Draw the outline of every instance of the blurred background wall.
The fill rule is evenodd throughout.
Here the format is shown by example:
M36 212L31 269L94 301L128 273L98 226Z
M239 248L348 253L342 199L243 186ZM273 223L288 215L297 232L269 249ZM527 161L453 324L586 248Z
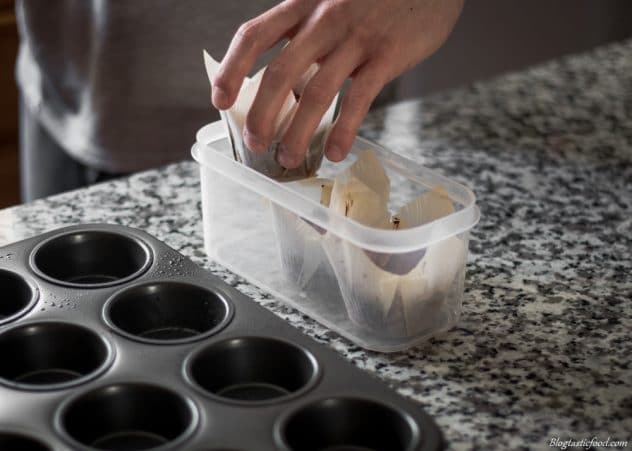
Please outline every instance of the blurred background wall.
M632 1L626 0L466 0L463 13L452 34L442 49L415 69L402 77L396 91L398 98L412 97L450 88L518 69L565 54L579 52L604 43L624 39L632 35Z
M632 0L467 0L463 15L445 46L431 58L386 88L384 99L391 101L425 95L528 66L560 55L582 51L598 45L632 36ZM19 202L19 190L17 144L17 97L14 79L14 64L18 41L15 27L14 0L0 0L0 208ZM157 2L159 0L134 0Z
M0 0L0 208L16 203L19 199L18 189L17 132L17 95L14 78L14 65L17 49L18 40L13 9L13 0Z

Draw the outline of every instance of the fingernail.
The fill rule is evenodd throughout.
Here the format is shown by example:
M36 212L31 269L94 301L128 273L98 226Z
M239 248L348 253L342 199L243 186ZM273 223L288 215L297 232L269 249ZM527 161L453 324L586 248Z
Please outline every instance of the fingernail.
M216 106L224 106L228 101L228 94L225 90L220 87L216 86L214 86L212 90L212 96L213 104Z
M280 165L285 168L291 169L296 166L294 157L286 146L280 143L277 150L277 160Z
M258 137L251 133L248 129L244 129L243 137L247 147L251 150L255 152L262 152L266 150L266 146Z
M327 150L326 154L329 159L336 162L342 160L343 156L343 154L340 148L336 145L331 145Z

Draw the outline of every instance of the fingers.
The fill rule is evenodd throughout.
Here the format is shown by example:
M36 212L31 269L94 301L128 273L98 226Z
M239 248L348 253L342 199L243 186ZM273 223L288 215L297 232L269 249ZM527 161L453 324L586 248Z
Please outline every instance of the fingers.
M213 82L212 95L213 106L221 110L230 108L236 99L244 79L261 53L273 46L278 42L293 28L301 21L308 12L309 1L300 0L283 2L259 16L243 24L236 33L222 62L218 73Z
M303 160L307 149L317 128L340 88L345 81L361 62L362 55L358 49L351 45L345 45L327 57L318 71L308 83L300 100L298 108L290 126L284 136L277 157L280 164L286 168L294 168L299 166Z
M302 26L299 32L271 63L267 67L253 104L247 116L244 134L244 140L249 149L256 151L265 151L273 139L275 123L280 110L294 86L313 62L317 61L329 53L342 39L345 32L345 28L336 25L344 19L336 12L335 8L323 8L311 14L309 21Z
M376 61L371 64L363 66L353 78L352 82L344 97L340 112L326 143L325 152L328 159L335 162L339 162L345 158L351 148L359 127L373 102L388 79L385 68L389 66L380 61Z

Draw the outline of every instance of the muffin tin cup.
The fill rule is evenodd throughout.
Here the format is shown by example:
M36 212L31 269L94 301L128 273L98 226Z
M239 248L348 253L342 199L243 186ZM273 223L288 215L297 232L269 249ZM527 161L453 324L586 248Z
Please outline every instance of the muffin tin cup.
M194 284L169 281L142 283L119 291L107 301L103 310L104 321L116 332L130 339L151 344L180 344L200 340L215 334L229 323L233 314L233 306L219 293Z
M152 262L152 255L148 247L144 242L125 233L114 233L104 230L80 230L54 236L38 245L33 251L30 258L31 267L38 276L52 283L74 288L89 289L109 287L126 283L139 277L149 268Z
M323 450L358 451L412 451L418 449L420 442L419 428L408 414L400 409L374 400L355 397L340 396L318 400L302 406L287 414L279 421L275 430L275 437L280 448L286 451L319 451Z
M17 389L42 391L63 389L82 384L99 376L110 366L114 358L113 348L103 336L83 326L66 322L54 321L39 321L20 324L0 332L0 384Z
M45 442L28 433L12 431L8 431L0 429L0 450L15 451L52 451L52 448L48 446Z
M398 445L388 451L442 451L441 432L418 405L397 395L378 380L346 362L337 352L318 344L229 285L199 267L159 241L143 232L114 225L83 225L52 232L1 248L0 253L12 253L16 258L0 261L0 273L22 300L11 315L23 315L0 327L0 435L14 432L10 426L28 424L36 434L18 428L20 438L29 450L29 437L51 450L112 450L127 449L213 451L246 451L309 450L310 435L321 433L327 450L385 449L383 444ZM102 272L117 275L118 280L75 279ZM50 263L65 254L72 262L54 267ZM357 422L363 417L371 420L363 426ZM98 260L111 262L99 268ZM107 245L94 243L103 237ZM362 441L349 439L358 433Z
M10 270L0 269L0 326L7 324L19 318L33 308L38 299L39 291L32 281Z
M65 401L57 412L55 418L56 428L65 439L76 448L86 448L100 450L159 450L176 449L191 437L198 425L199 418L197 408L190 399L169 389L155 385L138 383L117 383L98 387L77 395Z
M241 336L214 343L198 350L188 358L185 364L185 377L196 389L205 395L227 403L253 406L286 401L301 396L314 387L320 376L320 367L315 357L306 349L283 340L259 336Z

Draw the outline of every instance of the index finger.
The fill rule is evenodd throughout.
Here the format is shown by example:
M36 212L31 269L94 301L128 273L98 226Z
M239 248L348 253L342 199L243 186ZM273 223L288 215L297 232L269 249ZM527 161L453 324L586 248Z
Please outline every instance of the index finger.
M213 82L212 95L212 101L215 107L221 110L230 108L236 99L244 79L262 53L276 44L290 32L303 18L307 14L310 2L305 0L286 1L281 3L257 17L241 25L232 40L228 50L220 65L219 70Z

